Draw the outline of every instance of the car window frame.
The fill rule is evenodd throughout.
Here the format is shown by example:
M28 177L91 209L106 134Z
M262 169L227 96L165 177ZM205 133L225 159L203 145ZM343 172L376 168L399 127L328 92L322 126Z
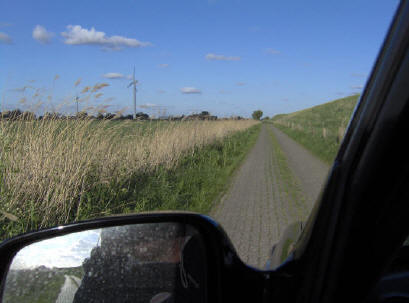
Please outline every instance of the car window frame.
M405 56L409 56L409 1L402 1L399 5L365 88L356 108L321 195L316 204L296 245L293 253L281 267L281 271L294 279L292 291L300 302L342 302L352 294L352 290L357 291L356 284L361 288L354 296L362 299L379 277L388 261L402 241L405 233L409 232L409 224L400 223L401 229L396 236L389 239L388 246L367 257L364 263L379 266L370 277L360 270L359 263L351 257L351 243L355 243L351 228L359 228L357 220L361 220L362 229L366 224L372 224L378 213L361 213L365 202L365 192L373 181L387 180L388 176L381 176L377 179L370 176L372 164L382 169L382 164L373 162L382 155L377 153L376 146L382 146L383 140L390 139L394 131L402 132L408 126L409 115L400 115L398 108L407 109L408 88L396 85L404 77L409 77L409 68L404 72L402 65ZM382 210L390 217L408 209L400 200L406 192L398 194L396 188L390 190L390 194L395 196L396 207L392 208L387 206L388 201L381 201L382 197L372 197L378 211ZM395 180L406 180L407 176L406 168L409 164L407 158L401 158L405 171L396 171ZM391 221L379 222L379 227L391 228ZM393 149L384 147L383 154L393 156ZM366 241L370 242L375 235L369 235ZM351 264L359 264L354 269ZM383 194L387 195L387 189Z

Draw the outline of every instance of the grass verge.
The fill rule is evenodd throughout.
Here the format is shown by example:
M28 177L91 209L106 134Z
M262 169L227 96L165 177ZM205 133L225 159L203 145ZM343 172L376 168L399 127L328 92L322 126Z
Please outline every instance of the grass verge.
M294 129L289 128L282 125L274 125L294 140L302 145L320 159L327 164L331 164L335 158L337 152L339 147L339 142L333 141L329 141L324 138L300 130Z
M293 174L288 164L287 159L279 143L271 130L269 130L271 138L273 149L273 163L279 184L279 188L281 199L288 203L288 209L287 224L292 223L298 220L304 220L307 216L309 211L304 196L297 180Z
M348 97L336 100L296 112L288 114L276 115L270 122L293 139L301 144L309 150L320 159L328 164L332 163L335 157L345 132L349 120L360 95L353 95Z
M98 175L89 174L85 183L96 184L81 195L80 201L69 212L68 222L115 214L157 210L187 210L208 213L212 207L213 202L226 185L229 178L256 141L260 128L260 123L243 131L240 131L202 147L195 148L178 161L178 165L170 168L166 165L160 165L153 170L131 174L119 179L114 179L109 182L103 183L93 182L93 178L97 179ZM15 221L4 217L0 223L0 238L4 239L20 233L39 228L42 217L41 210L32 205L27 207L28 215ZM47 222L47 226L65 223L56 220Z

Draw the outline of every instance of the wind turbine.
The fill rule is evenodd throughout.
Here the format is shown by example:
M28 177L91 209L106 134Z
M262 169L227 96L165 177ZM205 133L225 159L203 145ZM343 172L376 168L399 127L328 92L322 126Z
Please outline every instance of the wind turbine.
M135 80L135 68L134 66L133 76L132 80L127 87L129 88L129 87L133 86L133 100L134 110L133 119L136 119L136 90L137 92L136 86L138 82L139 81Z

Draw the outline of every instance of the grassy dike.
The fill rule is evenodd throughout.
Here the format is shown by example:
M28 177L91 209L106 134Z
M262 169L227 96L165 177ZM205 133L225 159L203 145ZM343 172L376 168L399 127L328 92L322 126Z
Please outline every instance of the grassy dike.
M68 222L116 214L158 210L188 210L203 213L208 213L220 194L225 188L232 173L239 165L256 141L262 124L258 124L246 130L237 132L213 143L200 148L195 149L178 161L178 165L171 169L161 166L148 173L140 173L132 174L124 178L105 184L98 184L82 195L77 208L71 210ZM0 239L4 239L26 231L37 229L41 218L41 213L28 210L27 216L14 221L6 217L0 222ZM48 222L48 226L64 223L58 221ZM89 175L89 182L92 183L93 176Z
M333 141L328 141L323 138L312 133L307 133L301 130L293 129L280 125L274 125L279 129L289 136L291 138L302 145L325 163L330 164L332 163L335 157L339 147L339 142Z
M289 114L276 115L271 121L276 127L285 133L290 137L301 144L323 161L330 165L333 162L345 132L349 120L360 95L353 95L348 97L336 100Z

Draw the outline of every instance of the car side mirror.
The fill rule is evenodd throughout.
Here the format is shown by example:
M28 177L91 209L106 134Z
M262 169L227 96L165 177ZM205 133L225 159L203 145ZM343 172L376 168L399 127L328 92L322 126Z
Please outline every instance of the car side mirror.
M117 302L177 302L179 297L190 297L196 302L205 302L206 294L207 269L204 242L199 232L193 227L187 224L170 222L143 223L86 230L55 237L30 244L19 251L12 260L7 276L3 296L5 302L105 302Z
M250 268L240 261L224 231L211 218L201 215L189 213L158 213L104 218L67 225L18 236L0 244L1 302L177 302L216 302L226 296L233 299L236 295L245 299L244 291L232 292L238 286L246 284L248 294L253 297L262 294L263 276L260 272Z

